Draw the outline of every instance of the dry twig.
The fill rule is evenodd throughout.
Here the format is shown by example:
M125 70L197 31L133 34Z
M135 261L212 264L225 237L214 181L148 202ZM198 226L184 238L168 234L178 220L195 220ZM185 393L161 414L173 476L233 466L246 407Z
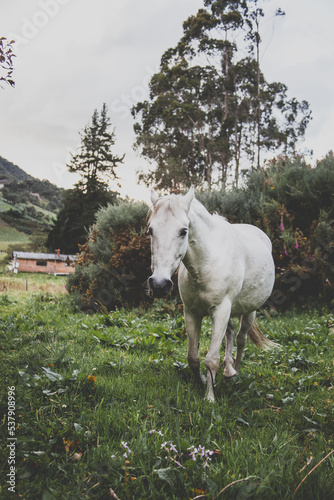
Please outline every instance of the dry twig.
M313 471L323 462L333 453L334 453L334 449L326 455L319 463L314 466L302 480L297 487L294 492L295 495L296 493L302 484Z
M237 480L232 482L222 489L213 499L213 500L217 500L219 496L223 493L229 488L234 485L241 482L247 481L253 478L255 478L258 476L249 476L249 477ZM207 495L201 495L197 496L190 500L197 500L201 498L206 498L209 496Z

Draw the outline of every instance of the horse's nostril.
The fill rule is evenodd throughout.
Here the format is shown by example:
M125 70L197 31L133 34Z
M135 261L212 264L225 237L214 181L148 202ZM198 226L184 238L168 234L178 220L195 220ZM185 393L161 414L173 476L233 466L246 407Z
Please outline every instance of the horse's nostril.
M165 279L165 283L163 287L165 291L166 289L166 293L168 293L172 290L173 284L172 280L171 279L167 279L166 281Z
M154 277L150 277L148 280L149 287L154 297L163 297L169 293L172 289L173 287L173 283L171 279L164 279L158 280Z

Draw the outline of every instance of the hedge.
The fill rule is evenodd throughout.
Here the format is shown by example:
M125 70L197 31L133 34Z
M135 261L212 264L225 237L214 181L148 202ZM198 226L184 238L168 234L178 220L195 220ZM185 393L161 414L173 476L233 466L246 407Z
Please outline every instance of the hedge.
M197 192L197 197L210 211L223 215L232 223L240 222L253 224L264 230L273 241L273 253L276 266L276 279L274 291L268 305L285 307L310 297L329 302L334 299L334 156L332 151L312 169L301 157L280 157L271 161L262 169L252 172L246 177L244 187L227 191ZM108 309L123 306L137 305L147 300L145 282L150 274L150 254L149 241L146 235L146 219L149 208L145 203L123 202L102 209L98 212L95 225L91 230L88 240L82 247L75 273L69 279L69 289L79 306L96 308L104 306Z

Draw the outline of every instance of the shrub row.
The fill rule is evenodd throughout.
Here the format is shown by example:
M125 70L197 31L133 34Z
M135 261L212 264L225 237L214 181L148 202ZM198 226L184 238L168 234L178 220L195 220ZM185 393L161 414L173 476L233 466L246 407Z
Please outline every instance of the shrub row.
M247 177L243 188L229 191L198 192L197 196L210 212L216 212L224 216L232 223L238 222L255 224L266 232L273 242L273 253L276 266L276 281L274 291L269 302L271 306L284 306L316 296L321 300L328 302L334 299L334 153L330 153L312 169L303 159L280 157L269 162L265 168L250 173ZM122 202L102 209L97 214L96 225L92 228L88 239L82 247L76 272L69 278L69 290L81 306L97 308L102 305L110 309L120 305L127 306L137 305L145 299L145 282L150 273L150 256L149 241L146 235L146 220L148 208L144 203Z

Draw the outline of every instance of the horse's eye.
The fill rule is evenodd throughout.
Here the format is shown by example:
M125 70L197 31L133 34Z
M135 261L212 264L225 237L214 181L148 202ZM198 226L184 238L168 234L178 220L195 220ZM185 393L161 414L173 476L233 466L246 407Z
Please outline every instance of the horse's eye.
M184 228L180 230L180 235L181 237L185 237L186 236L188 232L188 228Z
M153 231L151 227L149 227L147 231L147 234L151 236L153 235Z

